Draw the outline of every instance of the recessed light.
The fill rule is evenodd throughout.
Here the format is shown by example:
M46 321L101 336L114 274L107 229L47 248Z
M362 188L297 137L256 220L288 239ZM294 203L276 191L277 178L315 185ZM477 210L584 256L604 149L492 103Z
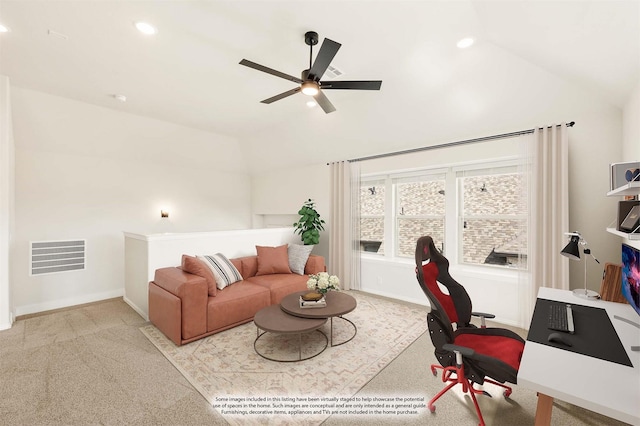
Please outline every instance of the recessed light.
M311 101L306 102L306 105L310 108L315 107L317 105L316 102L309 100Z
M135 25L138 30L144 34L151 35L156 34L157 30L151 24L144 22L135 22Z
M470 37L467 37L462 39L457 43L457 47L462 49L467 48L474 44L474 39Z
M126 102L127 99L125 95L119 94L116 94L112 95L114 99L115 99L121 102Z
M0 33L5 33L10 31L11 30L7 27L1 24L0 25Z

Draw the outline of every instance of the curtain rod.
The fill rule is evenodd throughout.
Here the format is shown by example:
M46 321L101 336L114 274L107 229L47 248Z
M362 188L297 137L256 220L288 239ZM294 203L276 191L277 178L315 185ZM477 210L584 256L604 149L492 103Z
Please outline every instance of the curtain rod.
M382 154L375 155L353 159L347 160L349 162L356 162L381 158L393 156L413 153L435 149L450 147L498 139L533 133L536 129L531 129L525 130L502 134L477 138L428 146L406 150ZM567 127L573 127L576 123L572 121L566 124ZM552 127L551 125L546 128Z

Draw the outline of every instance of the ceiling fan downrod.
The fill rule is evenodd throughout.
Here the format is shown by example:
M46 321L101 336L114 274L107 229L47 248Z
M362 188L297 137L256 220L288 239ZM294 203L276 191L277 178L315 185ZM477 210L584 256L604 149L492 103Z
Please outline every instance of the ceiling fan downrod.
M309 64L309 69L311 69L312 65L312 52L313 46L317 44L318 42L318 36L317 32L311 31L309 31L305 33L305 44L309 45L310 47Z

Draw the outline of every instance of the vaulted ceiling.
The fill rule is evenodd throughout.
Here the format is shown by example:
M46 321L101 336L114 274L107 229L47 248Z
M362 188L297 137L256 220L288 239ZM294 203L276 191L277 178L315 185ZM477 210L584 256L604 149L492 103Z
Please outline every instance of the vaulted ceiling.
M565 102L563 94L579 92L592 99L621 108L640 76L640 1L624 1L306 1L12 1L0 0L0 22L11 30L0 35L0 73L8 76L13 85L234 137L241 143L250 168L255 171L351 158L446 141L455 136L481 136L480 131L504 130L500 124L505 116L510 123L529 125L525 103L549 112L549 120L569 120L573 117L553 117L554 107ZM346 80L382 79L381 91L326 91L337 111L330 114L306 105L308 98L300 93L267 106L259 101L295 87L293 83L237 64L244 58L295 76L308 66L309 52L302 35L310 30L343 44L332 64L342 71ZM159 30L153 37L140 34L132 24L137 21L149 21ZM476 38L474 46L458 50L456 42L467 35ZM558 90L557 100L539 99L544 90ZM126 95L126 103L113 98L115 94Z

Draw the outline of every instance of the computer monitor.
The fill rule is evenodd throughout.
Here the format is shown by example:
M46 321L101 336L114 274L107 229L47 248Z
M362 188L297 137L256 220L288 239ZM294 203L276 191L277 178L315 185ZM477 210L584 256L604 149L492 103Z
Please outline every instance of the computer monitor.
M623 266L622 271L622 280L621 291L623 295L636 312L640 315L640 250L626 244L622 244L622 262Z

